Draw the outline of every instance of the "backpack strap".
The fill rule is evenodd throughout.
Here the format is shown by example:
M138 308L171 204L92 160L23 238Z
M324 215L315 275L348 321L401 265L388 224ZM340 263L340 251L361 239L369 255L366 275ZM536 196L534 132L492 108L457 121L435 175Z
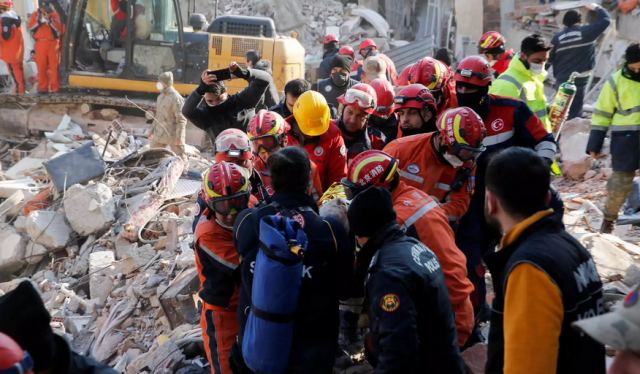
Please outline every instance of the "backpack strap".
M293 321L296 313L291 313L287 314L277 313L268 312L260 309L252 304L251 307L251 312L258 318L272 322L279 323L287 323Z

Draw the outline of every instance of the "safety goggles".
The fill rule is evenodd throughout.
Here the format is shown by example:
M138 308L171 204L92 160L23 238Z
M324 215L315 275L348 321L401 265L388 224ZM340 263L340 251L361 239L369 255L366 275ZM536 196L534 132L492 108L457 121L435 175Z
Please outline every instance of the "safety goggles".
M421 97L417 96L395 96L394 99L394 104L399 105L403 105L411 101L423 102L427 102L427 100Z
M375 108L375 111L380 114L386 115L390 114L393 110L394 107L392 106L379 106Z
M353 89L348 89L344 95L344 100L347 105L356 104L362 109L373 108L375 107L375 102L373 98L369 95L362 91Z
M480 72L475 72L470 69L457 69L456 72L458 74L465 78L469 78L476 77L482 80L486 79L490 75L479 73Z
M18 362L9 368L4 369L0 369L0 374L21 374L32 371L34 366L34 362L29 353L25 351L22 360Z
M486 147L482 145L476 148L469 146L460 144L456 144L452 147L451 154L456 156L463 161L475 160L479 157L481 153L485 151Z
M243 192L234 195L208 200L207 204L209 208L215 212L224 216L227 216L232 214L236 214L243 210L247 208L250 197L250 192Z
M271 152L281 147L281 143L277 137L272 135L266 135L268 136L257 137L252 139L253 150L256 154L262 149L266 150L267 152Z

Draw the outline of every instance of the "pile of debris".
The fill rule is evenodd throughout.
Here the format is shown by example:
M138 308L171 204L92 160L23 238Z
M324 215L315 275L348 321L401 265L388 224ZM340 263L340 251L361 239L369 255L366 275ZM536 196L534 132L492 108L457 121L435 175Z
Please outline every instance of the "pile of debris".
M26 278L35 283L52 315L56 332L66 336L79 353L88 354L124 373L161 372L209 372L202 348L196 297L199 286L192 243L191 226L195 212L194 198L200 188L200 174L209 164L192 149L189 165L170 151L142 146L145 140L130 135L117 120L106 134L88 133L66 116L57 130L38 142L5 140L0 143L0 159L7 168L0 183L0 247L0 282L0 294L9 290Z

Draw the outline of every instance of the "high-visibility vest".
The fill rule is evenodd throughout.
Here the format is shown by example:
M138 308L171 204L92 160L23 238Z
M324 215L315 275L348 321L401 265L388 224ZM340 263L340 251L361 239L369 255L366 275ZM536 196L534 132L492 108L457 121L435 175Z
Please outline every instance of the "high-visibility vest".
M592 118L592 130L607 131L609 128L612 132L619 131L640 131L640 82L625 78L622 74L622 70L619 70L611 76L605 82L595 105L594 112Z

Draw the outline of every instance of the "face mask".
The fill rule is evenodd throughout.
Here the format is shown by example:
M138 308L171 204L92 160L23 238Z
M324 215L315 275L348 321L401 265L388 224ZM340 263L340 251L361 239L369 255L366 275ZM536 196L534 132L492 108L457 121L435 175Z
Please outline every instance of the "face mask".
M162 91L165 88L163 83L160 82L156 82L156 87L158 91Z
M349 78L347 74L341 73L331 74L331 78L334 84L339 87L342 87L347 84Z
M632 71L625 65L622 70L622 75L626 78L635 81L640 82L640 73L636 73Z
M540 74L544 72L544 64L529 63L529 69L532 74L532 75L536 75Z
M458 168L460 167L465 163L456 156L448 153L446 151L443 155L443 156L447 162L451 164L454 168Z

